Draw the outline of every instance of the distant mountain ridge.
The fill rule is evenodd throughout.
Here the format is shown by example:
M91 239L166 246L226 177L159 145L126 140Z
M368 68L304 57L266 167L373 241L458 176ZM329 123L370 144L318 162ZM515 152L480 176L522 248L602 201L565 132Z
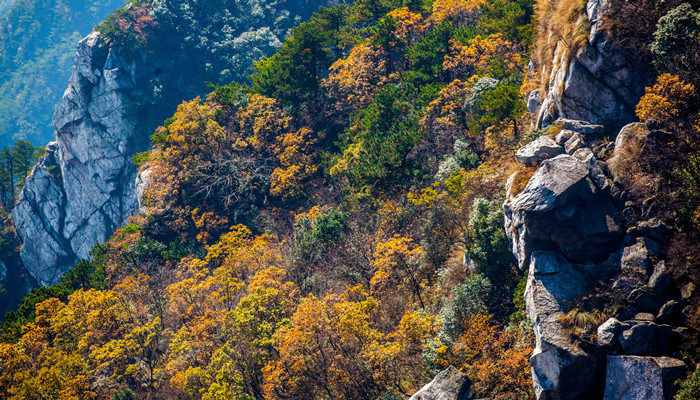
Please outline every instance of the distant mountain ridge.
M89 1L67 0L0 0L0 78L0 146L8 145L19 139L27 139L38 145L43 145L51 139L53 132L51 122L54 106L62 96L75 54L75 43L89 33L95 25L113 10L123 4L123 0L95 0Z

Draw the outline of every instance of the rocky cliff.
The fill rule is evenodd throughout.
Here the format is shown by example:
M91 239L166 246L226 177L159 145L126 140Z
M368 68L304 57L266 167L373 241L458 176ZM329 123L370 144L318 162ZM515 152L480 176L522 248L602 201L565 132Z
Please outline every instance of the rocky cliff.
M529 99L529 107L538 128L554 125L550 133L520 149L515 156L520 163L538 167L523 189L516 174L507 183L508 196L504 204L506 230L519 266L527 275L526 308L536 336L536 347L530 360L537 399L672 399L674 381L683 375L686 366L679 358L679 345L686 330L684 312L692 288L674 287L665 266L664 246L669 228L656 218L658 207L653 196L631 195L631 168L644 156L641 149L650 148L654 133L644 124L634 122L634 108L647 82L648 72L625 56L625 51L601 29L601 22L608 3L604 0L592 0L587 5L590 33L588 42L567 59L563 41L556 43L551 74L542 78L548 83L546 93L533 92ZM600 141L605 134L616 139L614 143Z
M590 27L588 38L578 49L551 30L547 41L553 52L551 65L542 65L542 77L545 93L538 89L530 95L528 108L536 117L536 127L541 128L552 123L559 117L586 121L596 124L602 124L612 131L635 119L634 109L651 76L650 71L628 56L628 51L611 38L603 28L603 19L608 6L608 0L591 0L586 4L587 23Z
M148 128L138 123L137 114L128 112L144 95L142 87L155 73L155 67L147 64L145 58L128 61L121 57L95 32L80 42L68 88L56 108L53 121L56 131L56 141L49 144L46 152L28 178L12 216L23 242L21 257L28 271L42 286L56 283L62 274L79 259L87 257L91 249L97 241L104 241L138 209L134 185L136 170L132 162L133 153L146 150L148 143Z
M653 134L644 124L632 123L621 129L615 143L605 144L589 133L596 127L581 121L558 120L557 125L564 128L554 138L542 137L519 150L516 156L523 163L540 165L521 192L515 192L514 177L507 184L508 196L504 205L505 227L520 268L527 272L526 308L536 336L536 347L530 360L537 399L671 399L672 382L684 375L685 365L678 358L678 347L685 330L683 309L693 289L674 287L665 266L663 250L668 228L654 216L656 207L652 198L641 199L631 197L623 178L628 174L629 159L641 156L640 149L648 146ZM606 310L592 310L604 304Z

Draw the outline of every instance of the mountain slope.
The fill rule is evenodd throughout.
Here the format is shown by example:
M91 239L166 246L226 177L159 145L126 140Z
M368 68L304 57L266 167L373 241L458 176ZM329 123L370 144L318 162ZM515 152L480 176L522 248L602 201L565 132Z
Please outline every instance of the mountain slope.
M101 0L89 1L55 0L49 1L19 0L7 3L12 6L0 20L0 122L0 146L9 145L19 139L26 139L37 145L42 145L49 141L52 135L51 117L54 106L61 97L67 81L74 56L75 43L90 32L94 26L113 10L124 3L120 0Z
M188 8L182 2L155 1L138 6L134 3L117 11L98 27L103 35L94 34L80 42L70 83L53 116L57 144L48 146L46 155L28 178L13 213L18 232L23 241L22 260L33 277L42 285L55 284L64 272L82 258L87 258L95 242L103 242L138 209L134 184L136 169L132 162L133 155L148 149L150 133L174 110L177 103L207 91L207 82L221 83L236 79L244 79L253 61L279 47L295 21L307 17L318 3L283 4L272 1L257 3L253 14L243 12L238 2L217 3L216 7L204 2L193 2Z
M451 398L538 399L697 398L699 347L698 245L700 234L700 134L695 45L700 43L700 14L688 4L538 2L439 0L427 2L362 2L325 8L294 29L275 54L256 62L248 84L217 85L205 96L186 101L151 135L151 150L136 154L137 179L111 179L136 193L139 212L69 271L50 271L57 284L32 291L6 321L0 346L0 394L18 400L39 390L50 398L405 399L412 393L438 392ZM175 93L172 71L148 63L155 24L143 7L133 6L118 13L81 44L83 57L56 119L59 135L25 190L25 205L41 181L52 180L57 193L81 178L58 176L126 157L96 157L82 164L76 148L109 142L113 121L133 123L128 129L141 130L159 116L134 113L120 120L105 100L121 101L135 91ZM159 70L157 86L136 84L141 63ZM624 15L636 15L652 23L638 24Z

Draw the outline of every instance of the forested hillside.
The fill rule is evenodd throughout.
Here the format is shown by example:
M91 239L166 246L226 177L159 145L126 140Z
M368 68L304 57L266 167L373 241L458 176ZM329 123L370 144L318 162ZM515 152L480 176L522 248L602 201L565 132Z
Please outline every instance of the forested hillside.
M51 121L55 104L60 100L71 72L71 68L75 55L75 45L112 11L124 5L124 0L96 0L92 1L54 0L47 2L32 0L17 0L0 22L0 129L0 146L13 144L18 138L28 140L39 147L54 139L54 129ZM291 28L308 17L322 2L290 2L264 1L243 3L234 1L214 2L198 2L155 0L150 8L155 23L160 24L158 32L168 41L163 41L161 50L173 56L177 53L183 58L171 60L175 65L192 69L191 73L200 75L197 86L178 88L187 91L205 93L204 82L221 83L244 80L249 73L253 61L270 54L279 47ZM201 57L203 71L191 61L192 57ZM137 7L141 1L129 1L130 7Z
M246 83L221 83L241 76L248 58L238 58L240 46L276 47L279 35L263 27L242 33L225 22L230 17L267 15L263 4L223 16L213 4L195 13L167 2L137 3L116 12L98 27L114 49L135 57L172 37L181 52L158 45L158 49L214 83L209 94L184 102L151 136L152 149L132 157L140 172L138 188L140 212L63 276L59 284L33 290L4 322L0 347L0 397L11 399L406 399L450 364L465 373L470 383L467 398L515 399L546 398L608 398L605 378L576 357L605 359L606 355L661 356L671 352L681 377L687 365L693 375L679 386L678 399L698 398L698 333L697 258L700 233L700 128L697 93L700 39L700 15L690 3L655 5L611 1L612 10L603 21L579 3L523 0L359 1L322 8L306 22L296 25L275 53L254 63ZM585 122L559 118L576 94L557 68L583 66L590 32L604 32L619 41L643 81L651 77L643 96L630 89L631 108L615 93L608 102L620 106L619 120ZM539 353L574 355L546 370L557 382L544 380L528 361L536 344L553 324L562 342L537 343ZM590 291L565 300L553 297L532 305L564 268ZM663 352L643 346L659 340L650 333L637 343L624 342L644 329L667 332ZM611 209L601 226L586 226L587 215L600 216L590 203ZM216 40L207 43L194 37L205 19ZM157 94L178 86L164 78L147 86ZM535 256L556 254L570 259L537 265ZM605 238L576 235L588 229L604 229ZM617 134L627 117L642 122L627 129ZM671 398L673 383L660 385L664 398ZM595 386L570 389L590 377ZM613 318L616 331L598 329ZM574 374L560 376L558 369L573 366ZM210 64L195 63L198 54L207 56ZM573 283L555 281L563 293ZM637 25L631 14L651 22ZM562 173L551 165L568 162ZM604 345L604 332L614 339Z
M0 16L3 16L11 7L14 2L14 0L1 0L0 3Z
M91 31L95 24L101 21L116 8L124 3L120 0L96 0L92 1L60 0L41 1L35 0L17 0L13 2L0 2L0 8L11 5L6 14L0 13L0 146L9 146L19 139L28 140L37 146L42 146L52 139L53 131L51 120L54 106L62 96L75 54L75 43Z
M37 361L39 373L20 377L27 369L18 365L1 390L8 397L22 398L40 387L44 397L71 398L136 395L147 398L231 398L294 397L389 398L416 390L437 370L454 363L479 377L476 390L517 399L531 393L527 360L532 344L520 303L512 298L519 279L502 227L501 197L507 157L526 132L520 88L534 29L531 3L438 1L433 4L358 3L327 8L295 28L276 54L256 63L250 85L220 85L206 98L186 102L151 138L155 149L134 159L153 173L143 201L150 211L119 230L110 242L95 249L93 261L81 261L58 285L33 292L4 325L6 360L29 360L20 326L45 316L50 331L55 321L70 329L70 340L54 339ZM474 262L471 270L462 261L465 250ZM35 306L39 299L54 296L58 299Z

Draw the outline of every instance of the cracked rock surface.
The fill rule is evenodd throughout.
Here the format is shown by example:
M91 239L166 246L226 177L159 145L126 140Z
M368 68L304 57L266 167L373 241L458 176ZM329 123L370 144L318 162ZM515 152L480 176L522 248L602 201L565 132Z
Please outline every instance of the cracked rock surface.
M109 48L98 32L93 33L78 43L75 62L68 87L56 108L53 121L56 131L56 141L47 145L47 151L28 178L12 215L23 242L21 258L28 271L40 285L51 285L57 283L61 275L79 259L89 257L89 253L96 242L103 242L130 216L139 212L135 185L136 169L132 162L133 153L146 150L148 143L146 129L139 129L136 117L124 111L142 95L139 91L142 67L137 61L126 61Z
M555 67L546 78L549 83L547 92L543 94L537 117L536 127L541 128L552 123L559 117L587 121L594 124L603 124L612 131L618 130L621 126L634 120L634 109L650 78L649 73L630 57L625 49L609 37L601 27L603 16L608 7L608 0L589 0L586 7L587 15L591 25L588 44L571 57L566 60L567 44L561 41L555 47Z

